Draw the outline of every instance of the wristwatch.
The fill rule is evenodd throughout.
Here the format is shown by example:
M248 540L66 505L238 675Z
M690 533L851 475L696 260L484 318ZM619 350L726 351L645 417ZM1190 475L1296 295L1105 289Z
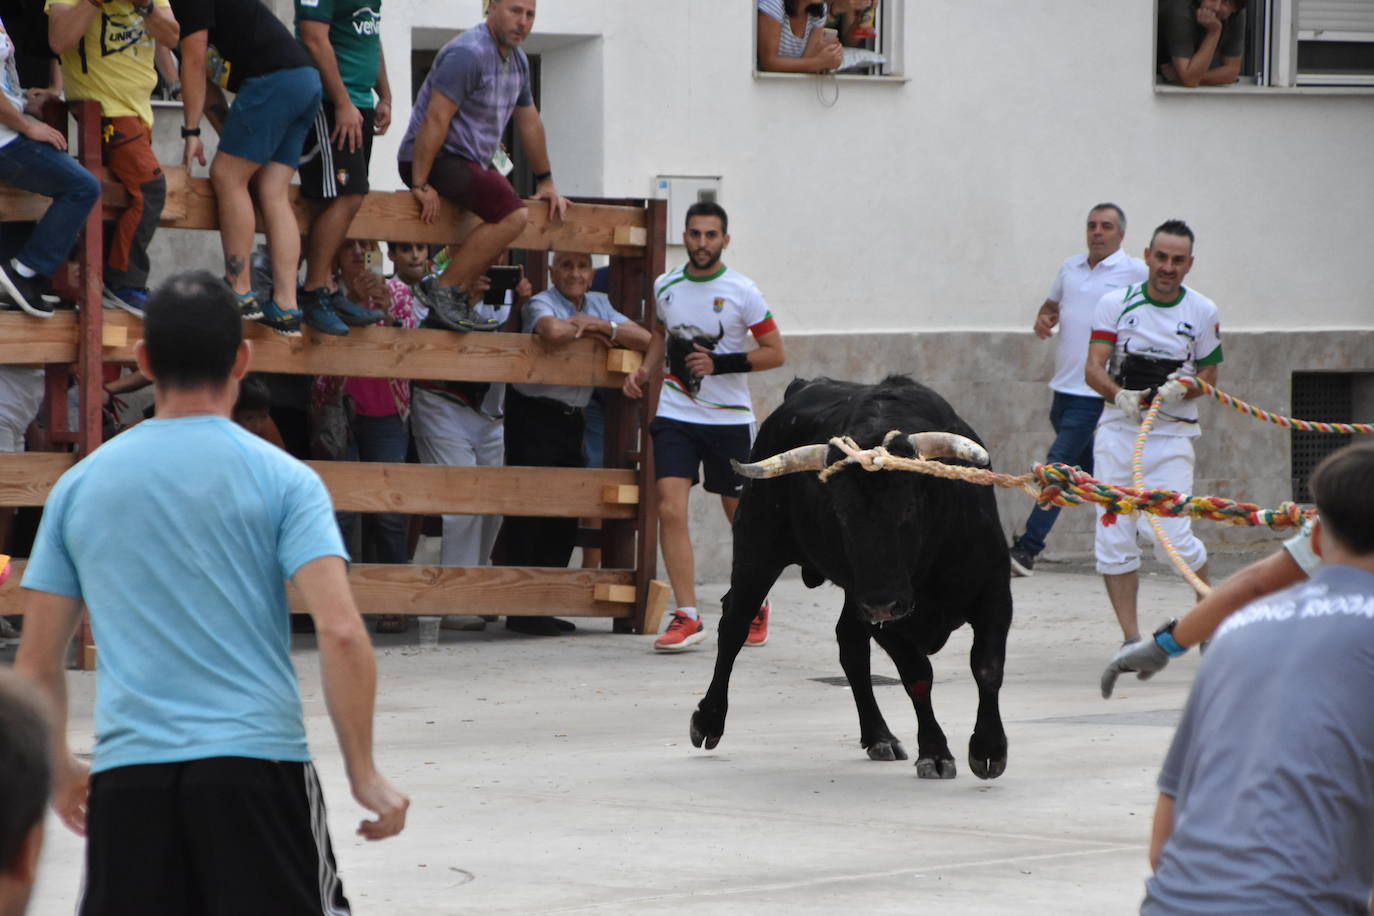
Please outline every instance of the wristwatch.
M610 331L609 340L615 341L619 325L616 321L609 321Z
M1173 632L1178 622L1177 619L1171 619L1154 632L1153 637L1157 645L1167 653L1171 658L1180 656L1186 653L1187 649L1179 644L1173 636Z
M188 128L183 125L181 128L181 138L197 137L201 136L201 127Z

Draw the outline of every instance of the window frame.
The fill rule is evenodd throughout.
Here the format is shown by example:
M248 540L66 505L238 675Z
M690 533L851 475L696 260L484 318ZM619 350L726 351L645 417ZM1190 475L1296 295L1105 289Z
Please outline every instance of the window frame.
M849 82L905 83L911 80L905 71L905 57L903 52L905 28L905 0L878 0L877 26L878 36L876 42L877 50L888 59L879 73L850 72L792 73L762 70L758 66L758 39L757 29L758 13L756 5L752 9L750 53L752 76L757 80L791 80L823 77Z

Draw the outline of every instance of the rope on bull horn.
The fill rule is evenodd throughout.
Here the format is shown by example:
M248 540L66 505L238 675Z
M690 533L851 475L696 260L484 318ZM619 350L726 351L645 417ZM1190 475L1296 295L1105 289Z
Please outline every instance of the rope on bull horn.
M1174 566L1199 595L1204 597L1211 593L1211 587L1200 579L1180 554L1157 517L1148 513L1146 517L1156 539ZM1132 451L1131 462L1132 479L1136 489L1144 489L1143 470L1143 454L1147 439L1163 403L1162 397L1155 393L1142 420ZM1103 523L1108 524L1115 522L1117 518L1104 516Z
M1210 384L1194 377L1180 376L1177 380L1186 387L1193 390L1199 390L1210 395L1224 405L1232 407L1249 416L1281 427L1311 432L1341 434L1374 434L1374 424L1366 423L1349 423L1330 421L1312 421L1293 418L1277 414L1264 410L1232 396Z
M1262 526L1277 530L1299 528L1309 512L1290 502L1285 502L1277 509L1267 509L1257 505L1213 496L1192 496L1165 489L1148 490L1104 484L1076 467L1060 463L1036 465L1031 473L1014 475L977 468L891 454L884 445L863 450L847 435L829 441L846 456L818 473L822 483L852 463L868 471L903 470L971 484L1021 490L1042 506L1074 506L1089 503L1102 506L1107 512L1115 515L1139 512L1169 517L1190 517L1236 525ZM888 433L883 442L890 443L895 433Z

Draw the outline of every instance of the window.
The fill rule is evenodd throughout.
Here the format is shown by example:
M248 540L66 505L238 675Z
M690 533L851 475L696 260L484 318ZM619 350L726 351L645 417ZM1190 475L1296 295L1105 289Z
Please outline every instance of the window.
M869 9L857 9L864 0L829 0L825 26L844 38L843 61L840 69L825 73L843 77L879 77L900 76L902 72L901 48L903 0L875 0ZM757 31L753 45L755 74L775 73L762 69L757 51ZM802 7L821 7L819 3L797 0ZM753 0L756 11L765 0ZM755 14L754 21L756 31L758 18ZM851 3L857 8L850 11Z
M1246 5L1241 69L1237 84L1262 87L1374 87L1374 0L1252 0ZM1161 17L1156 61L1162 66L1169 58L1164 48L1164 29ZM1191 0L1157 0L1158 7L1176 3L1189 4Z

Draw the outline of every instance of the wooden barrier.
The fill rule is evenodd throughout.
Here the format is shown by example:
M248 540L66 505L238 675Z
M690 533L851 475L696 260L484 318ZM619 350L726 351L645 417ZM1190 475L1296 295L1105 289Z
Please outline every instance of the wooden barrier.
M339 339L308 330L298 339L285 338L253 323L245 331L254 348L253 370L289 373L594 386L612 389L606 399L606 469L484 468L313 461L340 511L602 518L603 569L473 568L354 564L349 575L361 610L368 613L434 614L465 613L610 617L618 631L655 632L667 602L667 587L651 578L656 562L656 515L649 499L652 465L647 435L648 399L628 400L614 390L642 361L640 354L612 350L586 339L552 349L532 335L356 327ZM104 206L89 218L76 262L55 284L82 307L41 321L16 312L0 312L0 364L48 365L47 427L52 441L75 445L75 452L0 454L0 507L42 505L60 474L100 444L101 364L131 362L142 322L127 313L100 309L101 223L128 203L124 190L105 176ZM574 201L562 223L551 223L546 202L529 200L529 224L511 247L538 251L570 250L611 256L611 297L620 311L650 327L656 316L648 282L664 268L666 206L661 200ZM434 224L419 222L417 204L408 192L370 192L348 232L354 238L433 243L460 242L480 221L444 203ZM160 223L166 229L216 230L219 223L210 182L167 168L169 198ZM99 109L92 102L71 103L78 125L77 155L83 165L100 175ZM48 199L0 187L0 221L34 219L46 209ZM22 613L17 593L24 563L16 560L14 574L0 590L0 614ZM73 368L78 380L81 416L76 430L66 428L66 378ZM294 187L292 200L304 234L320 204L302 200ZM50 106L51 122L64 130L67 114Z

